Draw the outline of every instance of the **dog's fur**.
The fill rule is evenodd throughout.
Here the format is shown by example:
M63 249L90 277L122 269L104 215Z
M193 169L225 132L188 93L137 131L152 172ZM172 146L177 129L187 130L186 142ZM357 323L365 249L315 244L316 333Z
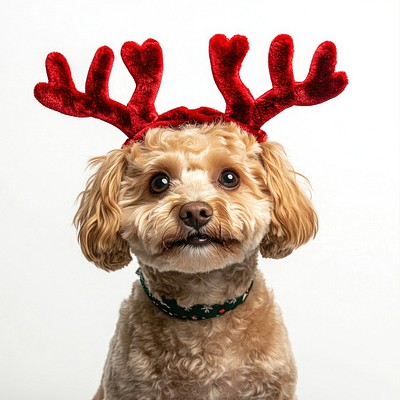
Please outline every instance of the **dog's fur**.
M222 123L214 125L185 126L178 129L158 128L149 131L143 141L94 159L91 164L98 167L81 196L81 203L74 221L79 229L79 239L85 256L101 268L112 271L127 265L131 259L131 251L136 255L148 288L156 298L173 298L182 308L197 304L221 304L244 293L253 280L253 287L245 302L223 316L201 321L183 321L163 313L149 299L138 281L134 283L130 297L123 302L115 334L111 342L101 384L95 400L190 400L252 399L291 400L295 398L296 371L286 331L279 311L257 268L257 254L259 250L264 257L283 258L316 234L317 218L309 200L298 186L295 173L288 162L281 146L272 142L261 143L232 123ZM198 230L217 241L201 246L181 244L196 230L183 223L179 215L182 205L196 201L206 202L213 210L211 220ZM149 188L149 182L160 172L171 178L166 192L155 194ZM222 171L235 171L241 183L233 189L226 188L218 179Z

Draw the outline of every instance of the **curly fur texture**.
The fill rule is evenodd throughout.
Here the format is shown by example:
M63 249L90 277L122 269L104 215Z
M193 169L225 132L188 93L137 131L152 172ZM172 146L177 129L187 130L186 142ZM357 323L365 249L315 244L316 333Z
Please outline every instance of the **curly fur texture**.
M75 219L83 252L88 259L109 272L129 264L132 252L136 255L151 293L158 298L174 298L181 307L189 307L195 304L220 304L243 293L253 280L253 288L245 302L224 316L204 321L182 321L166 315L153 305L136 280L130 296L122 305L116 331L111 343L100 388L94 400L181 400L190 398L194 400L251 399L292 400L295 396L296 371L286 331L279 311L257 268L257 255L259 250L264 257L283 258L316 234L317 218L309 200L298 186L295 173L288 162L281 146L271 142L259 143L235 124L223 123L215 125L185 126L179 129L156 128L149 131L143 141L94 159L91 164L98 167L81 196L81 203ZM191 202L206 202L212 210L212 217L200 228L183 223L180 213L182 206ZM160 173L168 177L168 187L160 193L149 190L151 180ZM241 182L232 189L221 184L220 177L223 171L233 171ZM193 245L188 238L195 234L211 239L204 245Z

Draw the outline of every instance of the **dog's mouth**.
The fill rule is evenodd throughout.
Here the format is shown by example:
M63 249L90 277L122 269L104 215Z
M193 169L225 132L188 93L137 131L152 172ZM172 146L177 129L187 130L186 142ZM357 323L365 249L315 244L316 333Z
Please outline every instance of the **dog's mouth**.
M220 239L203 233L197 232L195 233L190 235L185 239L178 240L170 243L167 247L170 248L172 247L189 246L199 247L204 246L211 244L218 244L222 245L223 243L224 242Z

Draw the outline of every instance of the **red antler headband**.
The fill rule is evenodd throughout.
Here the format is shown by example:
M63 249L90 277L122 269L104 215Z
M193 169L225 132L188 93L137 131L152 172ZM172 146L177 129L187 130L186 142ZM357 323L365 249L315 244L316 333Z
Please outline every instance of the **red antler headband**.
M151 128L163 126L175 127L187 123L210 123L220 121L234 122L262 142L266 140L266 133L260 129L266 122L285 109L294 105L303 106L315 105L336 97L343 91L348 82L345 72L335 72L336 58L336 48L332 42L324 42L316 50L312 59L308 75L303 82L294 82L292 62L294 50L293 41L289 35L279 35L272 41L269 52L268 63L272 85L272 89L255 99L240 78L241 65L249 49L247 38L238 34L229 40L223 35L215 35L210 40L209 51L213 77L226 102L225 113L205 107L192 110L185 107L179 107L158 115L154 105L161 81L163 69L162 51L158 42L150 38L141 45L134 42L127 42L122 46L121 56L136 85L134 93L126 106L109 97L108 84L114 58L112 50L105 46L98 49L91 64L88 74L84 93L77 90L72 79L68 62L61 53L50 53L46 60L46 68L49 82L36 84L34 93L37 100L47 107L65 114L78 117L93 117L107 122L117 127L129 137L125 145L143 139L144 134Z

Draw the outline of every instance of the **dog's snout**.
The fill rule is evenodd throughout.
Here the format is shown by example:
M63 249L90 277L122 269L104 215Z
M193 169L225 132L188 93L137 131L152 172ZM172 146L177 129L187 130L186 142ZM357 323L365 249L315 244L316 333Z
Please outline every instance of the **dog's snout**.
M207 224L210 220L213 214L213 209L208 203L197 201L193 202L189 202L183 205L180 210L179 216L186 226L193 227L193 228L197 229Z

